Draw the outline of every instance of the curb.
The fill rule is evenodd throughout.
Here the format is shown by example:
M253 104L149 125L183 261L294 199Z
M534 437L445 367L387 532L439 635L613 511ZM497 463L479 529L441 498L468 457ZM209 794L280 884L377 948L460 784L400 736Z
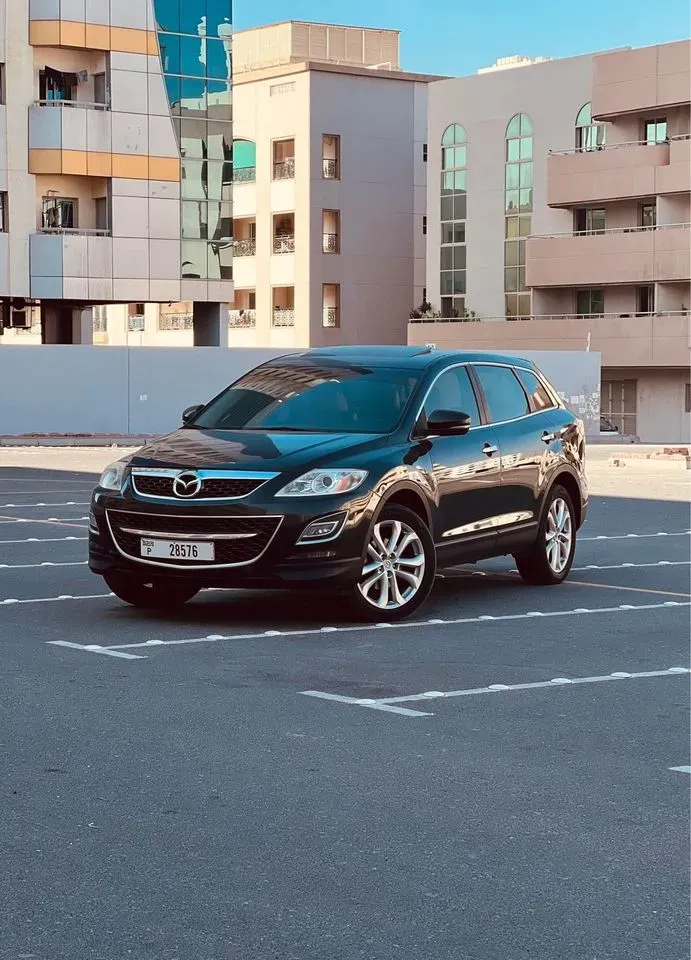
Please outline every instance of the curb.
M97 435L40 435L0 436L0 448L35 447L87 447L94 448L117 447L139 447L156 438L154 435L125 436Z

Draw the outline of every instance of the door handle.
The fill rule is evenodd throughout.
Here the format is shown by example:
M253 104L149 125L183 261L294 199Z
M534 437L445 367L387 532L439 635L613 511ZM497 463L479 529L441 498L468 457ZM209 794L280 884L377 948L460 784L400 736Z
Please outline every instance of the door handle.
M542 434L541 438L544 443L549 444L557 439L556 434L551 432L546 431Z
M498 450L498 446L486 443L483 445L482 452L488 457L494 455Z

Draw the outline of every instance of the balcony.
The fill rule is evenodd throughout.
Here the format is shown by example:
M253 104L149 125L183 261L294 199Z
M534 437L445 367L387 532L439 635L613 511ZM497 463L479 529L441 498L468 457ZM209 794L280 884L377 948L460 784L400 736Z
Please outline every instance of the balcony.
M234 258L247 257L252 257L256 255L256 238L252 237L242 238L234 240Z
M598 55L593 58L593 81L592 114L594 119L609 120L621 115L651 111L688 102L691 83L689 41L685 40L662 45L615 51Z
M280 235L273 238L273 254L278 255L287 254L291 254L295 252L295 238L291 235Z
M636 285L656 282L675 281L688 281L691 273L688 253L691 236L690 223L659 226L622 228L589 235L570 234L528 238L526 245L526 285L533 288L606 286L616 284Z
M239 309L231 309L229 312L229 327L234 328L247 329L256 327L256 310L247 308L241 308Z
M323 252L329 254L335 254L339 252L339 239L338 234L332 233L323 233Z
M273 180L292 180L295 176L295 161L293 157L289 157L282 160L274 161L273 168Z
M294 308L288 308L274 307L273 314L273 326L282 328L295 326L295 313Z
M324 179L339 180L339 164L337 159L333 158L323 158L322 163L322 175Z
M111 163L112 137L111 126L112 122L109 109L104 103L88 103L80 101L39 101L29 109L29 172L36 174L78 175L108 177L112 175Z
M582 151L575 150L549 154L547 161L547 203L553 207L567 207L607 201L654 196L658 193L659 173L669 167L670 161L671 145L667 143L648 145L636 142L609 145L601 149ZM686 190L691 189L691 176L686 166Z

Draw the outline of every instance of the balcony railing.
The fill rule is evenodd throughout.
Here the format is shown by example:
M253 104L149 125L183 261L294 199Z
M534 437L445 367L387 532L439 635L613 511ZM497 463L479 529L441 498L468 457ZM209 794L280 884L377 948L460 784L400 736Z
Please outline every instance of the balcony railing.
M278 255L283 254L290 254L295 252L295 240L294 236L286 235L281 236L275 236L273 240L273 253Z
M107 333L108 325L107 317L93 317L93 333Z
M295 327L295 312L293 308L284 308L274 307L273 314L273 327Z
M91 236L106 237L111 235L111 229L89 228L46 227L44 226L39 226L36 231L41 234L60 235Z
M159 317L158 327L159 331L181 331L193 329L193 315L189 313L187 314L162 314Z
M564 156L621 149L644 146L659 146L672 141L687 140L691 139L691 134L679 134L657 142L649 142L645 139L634 141L628 141L619 143L603 144L595 146L585 146L573 148L565 150L549 150L548 154L552 156Z
M63 107L81 109L105 111L110 110L110 102L94 102L71 100L47 99L40 99L34 102L34 106L43 107Z
M256 325L256 310L242 308L229 311L229 327L234 328L254 328Z
M475 322L547 321L590 320L608 320L653 317L689 317L689 311L683 310L672 311L630 312L586 314L568 313L548 315L537 314L519 317L476 317L471 319L467 317L436 317L428 316L408 319L410 324L460 323Z
M682 223L660 224L652 225L634 226L599 229L591 229L583 231L574 231L562 233L543 235L532 234L527 239L553 239L565 237L603 235L617 235L627 233L643 233L652 231L685 229L686 230L691 229L691 223L684 222Z
M295 162L294 158L286 158L285 160L273 162L273 180L279 180L294 179L295 173Z
M233 184L244 183L252 183L256 181L256 167L247 167L243 168L233 168Z
M323 328L337 328L339 325L339 312L337 307L327 306L323 308Z
M234 257L244 257L255 256L256 252L256 238L244 238L234 240Z
M128 332L145 332L145 315L141 314L128 316Z
M322 167L324 179L339 179L339 163L337 159L323 158L323 167Z
M338 234L328 233L323 233L323 253L339 253L339 238Z

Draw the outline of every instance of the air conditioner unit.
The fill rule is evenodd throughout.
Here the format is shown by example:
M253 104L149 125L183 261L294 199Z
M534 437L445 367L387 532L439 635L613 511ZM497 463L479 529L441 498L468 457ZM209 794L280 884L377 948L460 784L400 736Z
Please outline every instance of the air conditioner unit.
M30 311L24 310L16 310L12 309L10 315L10 328L21 329L29 329L31 326L31 315Z
M80 84L87 83L89 79L89 74L87 70L77 71L77 79Z

